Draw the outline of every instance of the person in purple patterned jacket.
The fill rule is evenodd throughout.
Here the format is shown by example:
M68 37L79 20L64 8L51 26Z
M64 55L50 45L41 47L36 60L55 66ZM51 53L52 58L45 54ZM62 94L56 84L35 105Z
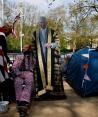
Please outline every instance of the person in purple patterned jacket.
M31 49L32 51L31 45L28 45L28 44L24 46L23 49L23 54L21 55L17 55L12 67L12 68L14 72L16 77L15 78L15 90L16 96L17 108L20 114L20 117L25 117L25 115L27 112L28 107L30 103L32 89L34 86L33 71L33 67L32 69L34 62L33 64L32 55Z

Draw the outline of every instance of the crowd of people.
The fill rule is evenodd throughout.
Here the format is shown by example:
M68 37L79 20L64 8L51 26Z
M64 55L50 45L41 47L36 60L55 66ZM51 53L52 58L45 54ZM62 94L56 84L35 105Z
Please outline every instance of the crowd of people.
M34 96L38 99L50 99L54 100L54 99L62 97L66 98L64 91L62 76L62 72L60 60L59 40L56 33L53 29L48 28L46 18L42 16L39 20L39 28L35 31L33 33L32 42L29 46L29 44L24 45L23 48L22 53L21 55L17 55L15 60L14 61L11 69L10 70L10 78L11 76L14 80L15 96L17 107L17 111L19 112L20 116L21 117L25 117L27 113L27 111L30 105L31 101L31 97ZM9 79L9 75L7 72L7 64L11 64L10 60L7 55L7 48L6 37L13 32L13 24L7 24L0 28L0 94L2 94L4 100L9 100L8 95L7 93L11 91L8 91L8 84L7 79Z

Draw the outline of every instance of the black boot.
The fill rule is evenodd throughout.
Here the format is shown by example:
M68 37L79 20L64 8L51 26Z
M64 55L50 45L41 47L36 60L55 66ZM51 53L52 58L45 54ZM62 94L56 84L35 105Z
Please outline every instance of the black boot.
M21 111L19 109L20 105L20 101L16 101L16 106L17 112Z
M27 109L29 109L25 106L20 106L20 112L19 110L20 116L21 117L26 117L27 113Z
M21 102L18 108L19 109L20 117L26 117L28 108L28 103L23 101L24 102Z
M20 114L20 117L26 117L26 113L22 111L18 114Z

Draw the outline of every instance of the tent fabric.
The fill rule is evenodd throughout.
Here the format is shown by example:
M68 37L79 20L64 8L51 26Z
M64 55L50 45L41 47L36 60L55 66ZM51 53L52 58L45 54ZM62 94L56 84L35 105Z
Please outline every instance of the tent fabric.
M79 50L72 55L68 63L67 68L67 77L66 81L70 84L70 86L74 88L76 92L82 96L88 96L97 95L98 93L98 49L88 48L90 47L86 47L84 48Z

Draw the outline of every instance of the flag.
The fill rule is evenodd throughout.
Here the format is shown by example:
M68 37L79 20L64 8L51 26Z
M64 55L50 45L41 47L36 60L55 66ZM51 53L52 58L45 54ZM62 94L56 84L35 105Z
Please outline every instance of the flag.
M18 37L16 33L16 29L15 24L20 18L20 12L15 18L13 24L12 33L17 39Z
M14 24L15 24L16 21L20 19L20 13L15 17L13 25Z
M8 75L7 62L7 61L2 50L2 47L0 45L0 66L2 69L3 70L0 69L0 82L6 81L4 80L9 78ZM3 73L4 73L4 74L3 75Z

